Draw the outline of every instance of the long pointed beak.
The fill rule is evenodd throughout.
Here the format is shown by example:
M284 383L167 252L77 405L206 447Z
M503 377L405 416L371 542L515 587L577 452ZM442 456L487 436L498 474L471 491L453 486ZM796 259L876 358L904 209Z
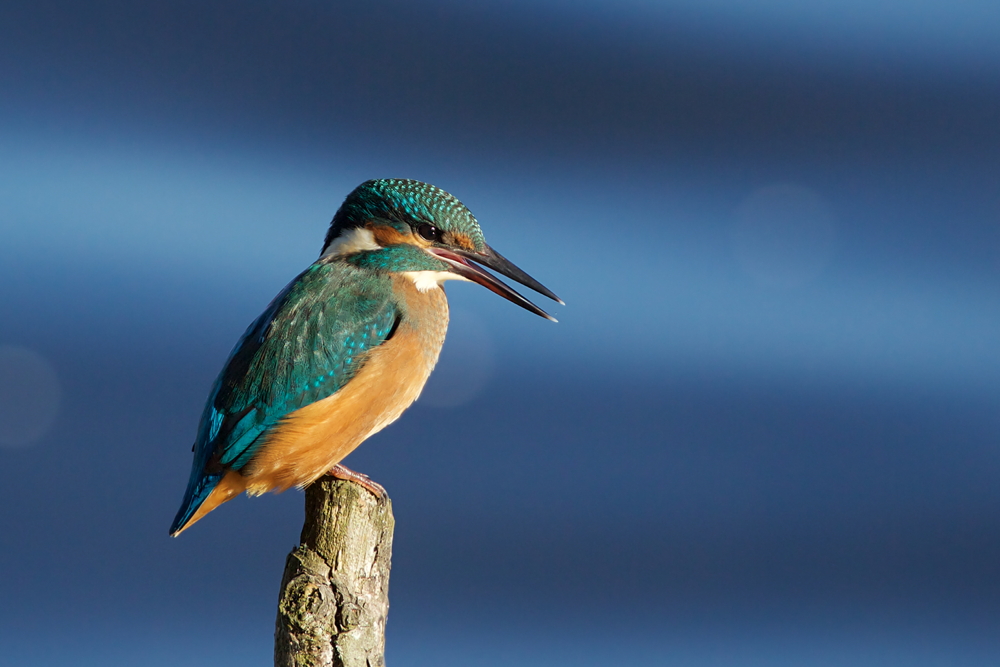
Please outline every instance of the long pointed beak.
M563 301L547 288L487 245L486 252L480 253L455 249L427 248L428 252L449 264L453 272L467 279L482 285L493 292L530 311L553 322L557 320L513 289L473 262L494 270L564 305Z

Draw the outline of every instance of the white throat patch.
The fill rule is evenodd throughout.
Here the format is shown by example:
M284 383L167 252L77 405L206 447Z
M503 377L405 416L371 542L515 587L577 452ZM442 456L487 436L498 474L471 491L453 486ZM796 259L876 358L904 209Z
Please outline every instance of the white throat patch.
M320 258L331 256L344 256L364 251L378 250L382 248L375 240L372 231L367 228L357 227L345 231L331 241L321 254Z
M468 279L462 276L448 271L437 271L426 270L422 271L415 271L403 272L402 275L412 280L418 291L425 292L440 287L441 283L448 280L455 280L468 281Z

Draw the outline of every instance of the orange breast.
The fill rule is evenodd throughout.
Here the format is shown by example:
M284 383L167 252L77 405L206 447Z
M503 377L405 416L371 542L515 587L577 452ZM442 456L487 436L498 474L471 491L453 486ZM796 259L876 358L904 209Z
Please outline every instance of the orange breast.
M447 330L448 308L444 292L440 287L420 293L409 279L394 278L394 291L402 296L403 315L394 337L373 350L364 366L350 382L334 395L291 413L271 432L260 451L242 472L248 494L259 494L271 490L279 491L307 485L329 470L367 438L396 420L418 397L438 358Z

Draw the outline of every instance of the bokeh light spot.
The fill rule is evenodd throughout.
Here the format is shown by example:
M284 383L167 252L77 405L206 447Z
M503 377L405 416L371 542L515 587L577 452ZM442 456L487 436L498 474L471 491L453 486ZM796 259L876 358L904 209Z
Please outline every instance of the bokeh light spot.
M439 362L420 397L418 405L440 408L453 408L466 404L478 396L487 385L494 372L496 355L494 342L485 324L476 316L463 309L462 311L452 311L448 334Z
M24 447L34 444L44 436L53 425L59 409L61 390L57 375L51 363L37 352L23 347L8 345L0 345L0 447Z
M835 218L824 199L811 189L787 183L766 186L755 191L737 207L731 238L735 256L741 268L759 284L770 287L791 288L810 282L820 275L834 254L836 238Z

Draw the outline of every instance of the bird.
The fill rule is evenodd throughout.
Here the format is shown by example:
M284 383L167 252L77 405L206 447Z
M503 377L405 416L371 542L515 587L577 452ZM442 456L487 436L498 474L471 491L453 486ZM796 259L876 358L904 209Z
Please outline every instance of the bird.
M191 472L183 500L169 531L175 537L220 505L244 492L253 495L305 487L326 474L358 482L377 495L385 493L378 484L339 463L358 445L399 418L418 397L438 359L446 333L450 313L442 283L451 280L475 282L548 321L554 318L485 269L491 269L563 305L562 299L487 245L477 219L456 197L435 186L411 179L377 179L364 182L347 195L330 223L319 258L282 289L239 339L211 388L196 434Z

